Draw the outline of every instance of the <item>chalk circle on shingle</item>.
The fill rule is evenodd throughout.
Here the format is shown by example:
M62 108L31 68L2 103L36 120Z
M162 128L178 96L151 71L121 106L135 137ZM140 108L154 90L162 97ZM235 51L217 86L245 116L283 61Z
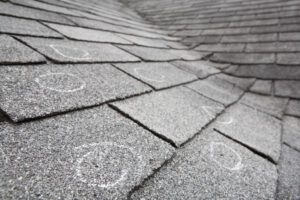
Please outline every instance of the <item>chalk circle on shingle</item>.
M91 58L89 52L84 49L82 49L74 47L70 47L63 45L50 44L49 46L58 54L64 57L72 59L89 59Z
M203 106L202 107L202 108L206 114L212 117L214 117L216 116L212 113L215 113L217 110L218 114L220 110L223 110L223 108L221 107ZM221 115L223 116L218 117L216 120L217 123L221 124L228 125L234 122L234 120L230 115L229 117L227 116Z
M242 159L238 152L237 152L229 146L224 143L220 142L211 142L210 145L210 156L213 161L219 165L219 166L232 171L237 171L242 169L243 168Z
M134 73L139 77L144 80L154 82L165 82L165 76L163 75L152 71L139 68L134 68Z
M131 147L115 143L107 142L99 143L86 144L75 148L75 152L78 156L76 161L75 168L76 178L80 181L90 186L95 187L105 188L109 189L118 186L123 185L130 175L130 174L141 175L144 166L143 157L139 154Z
M50 73L46 74L43 74L33 80L42 88L58 92L66 93L70 93L82 90L86 87L86 83L84 80L77 76L73 74L69 73Z

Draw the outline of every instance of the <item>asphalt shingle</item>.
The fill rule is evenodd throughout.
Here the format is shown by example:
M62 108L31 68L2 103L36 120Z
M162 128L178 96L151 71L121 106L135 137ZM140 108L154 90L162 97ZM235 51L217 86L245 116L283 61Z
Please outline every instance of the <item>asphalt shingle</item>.
M177 146L179 146L191 138L203 128L209 122L216 117L216 114L221 112L224 108L221 104L212 101L184 87L177 88L173 88L166 91L162 91L149 94L123 101L114 103L113 105L134 119L138 121L152 130L162 137L165 138L173 143ZM207 107L212 108L217 108L211 113L207 114L206 109Z
M31 8L27 7L14 5L6 3L1 3L0 1L0 13L2 14L21 17L27 18L40 20L59 23L73 25L75 24L71 22L71 21L55 13L47 12L36 9Z
M238 100L239 97L243 94L243 90L224 80L220 79L216 77L209 77L208 79L202 80L192 83L186 86L209 98L224 104L226 106Z
M300 100L290 100L287 107L286 112L286 114L291 115L297 116L300 117Z
M34 38L20 38L29 45L36 49L44 55L53 60L57 62L64 63L78 63L82 62L86 63L87 62L91 63L96 62L125 62L139 61L138 58L110 44L91 43L85 42L77 42L62 40L54 40Z
M154 136L149 132L107 107L101 107L73 113L42 120L16 125L5 123L0 123L1 145L1 167L0 171L1 189L0 194L3 199L59 199L64 198L87 199L125 199L129 192L156 169L172 156L174 149L169 145Z
M276 182L277 178L276 167L272 164L253 153L246 148L220 135L214 131L210 130L203 133L192 142L179 151L174 159L164 167L150 179L149 179L141 189L133 193L131 199L209 199L273 199L276 188Z
M268 96L251 93L247 93L241 98L240 102L253 107L262 111L263 112L267 113L276 117L281 118L288 102L288 99L284 98L280 98L272 96Z
M190 62L182 61L175 61L171 63L173 64L177 67L185 71L195 75L199 78L205 78L213 74L220 73L220 70L215 68L214 65L214 63L211 63L203 61L194 61Z
M121 38L116 35L116 34L104 31L90 29L78 27L62 25L50 23L45 23L45 24L59 32L69 38L77 40L89 41L98 42L105 42L123 44L133 44L127 40Z
M38 63L45 62L45 58L35 51L16 40L9 36L4 35L0 35L0 64L10 64L31 63Z
M39 36L48 37L61 38L61 35L48 28L41 24L36 21L17 18L5 16L0 16L0 22L1 20L0 27L0 32L2 33L6 33L22 35Z
M146 47L134 46L127 46L123 45L119 47L137 56L146 61L165 61L176 60L181 59L181 57L177 55L172 54L169 52L163 49L150 48Z
M17 121L49 115L90 106L98 105L106 101L120 99L133 95L142 93L150 90L149 87L137 81L109 65L96 65L50 65L14 66L6 66L0 68L0 90L2 95L0 97L0 107L13 121Z
M300 86L300 82L298 81L285 81L281 80L283 81L275 81L275 95L281 96L288 97L300 98L300 89L299 91Z
M300 186L299 188L300 182L300 153L284 145L283 144L282 158L281 162L279 166L279 177L278 188L277 199L299 199L300 197Z
M130 64L116 64L115 66L137 78L150 85L156 89L160 89L173 86L187 82L197 79L197 77L191 74L185 72L168 63L134 63Z
M300 119L295 117L285 116L283 122L283 142L292 147L300 151Z
M280 142L281 140L281 124L279 120L266 114L249 107L241 104L237 104L230 108L224 115L227 116L232 117L233 119L232 123L224 125L222 124L216 124L216 129L220 131L224 134L231 138L260 153L268 157L277 163L279 158L281 146Z

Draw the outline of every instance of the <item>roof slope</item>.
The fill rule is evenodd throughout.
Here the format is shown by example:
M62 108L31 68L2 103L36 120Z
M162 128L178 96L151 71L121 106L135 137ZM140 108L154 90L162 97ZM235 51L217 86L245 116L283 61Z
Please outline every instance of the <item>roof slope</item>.
M0 199L276 199L298 199L300 180L299 144L300 120L299 65L297 35L297 1L282 1L268 0L251 2L232 0L195 1L167 0L163 1L125 0L120 1L104 0L16 0L0 1Z

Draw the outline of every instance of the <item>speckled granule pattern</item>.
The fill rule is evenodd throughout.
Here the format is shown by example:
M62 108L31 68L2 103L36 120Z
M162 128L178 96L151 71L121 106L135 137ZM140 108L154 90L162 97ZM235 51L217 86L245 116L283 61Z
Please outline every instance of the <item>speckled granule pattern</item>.
M299 179L300 153L300 57L299 16L300 2L296 0L254 0L250 1L234 0L121 0L51 0L0 0L0 199L173 199L275 199L300 199Z

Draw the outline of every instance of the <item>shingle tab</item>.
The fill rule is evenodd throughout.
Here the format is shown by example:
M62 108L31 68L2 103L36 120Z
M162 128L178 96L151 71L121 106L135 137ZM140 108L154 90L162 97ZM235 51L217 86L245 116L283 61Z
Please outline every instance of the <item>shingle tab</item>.
M132 43L117 36L116 34L104 31L90 29L78 27L68 26L55 24L49 23L45 23L45 24L61 33L62 34L69 38L77 40L89 41L100 42L106 42L122 44L132 44Z
M220 70L215 68L214 65L214 63L210 63L205 61L194 61L190 62L184 61L175 61L171 63L173 64L177 67L185 71L195 75L200 78L205 78L213 74L220 73Z
M299 91L300 86L300 82L298 81L289 81L284 80L280 81L275 81L275 95L281 96L288 97L300 98L300 89Z
M78 63L82 62L85 63L90 62L88 63L99 62L126 62L139 61L140 59L110 44L106 44L83 42L78 42L62 40L56 40L33 38L27 38L23 37L25 38L20 38L29 45L36 49L44 55L53 60L57 62L64 63Z
M1 145L1 171L0 175L1 185L1 198L6 199L55 199L67 198L84 199L125 199L129 192L151 174L173 155L174 150L171 146L154 136L149 132L107 107L100 107L72 113L43 120L17 125L6 123L0 123Z
M185 72L168 63L134 63L130 64L116 64L115 66L137 78L147 83L156 89L160 89L180 84L191 81L197 79L197 77L191 74Z
M6 33L24 35L37 36L50 37L61 38L61 35L48 28L41 24L36 21L17 18L4 16L0 16L0 22L1 20L0 27L0 32L2 33Z
M279 166L279 175L278 188L277 199L298 199L300 196L300 191L299 187L300 183L300 153L284 145L283 148L282 156L282 160Z
M97 105L110 100L114 100L145 92L151 89L109 65L52 65L16 66L12 66L0 67L0 90L2 95L0 97L0 108L14 121L21 121L27 119L34 118L86 107Z
M285 116L283 120L283 142L293 148L299 151L300 151L300 119L296 117Z
M210 78L203 80L198 81L187 85L187 87L188 87L209 98L224 104L226 106L233 103L234 102L243 94L243 90L242 90L238 87L236 87L232 84L221 79L214 77L210 77Z
M180 56L172 54L167 51L163 49L158 49L145 47L133 46L127 46L123 45L119 47L141 58L146 61L164 61L177 60L181 58Z
M274 199L277 177L276 168L274 165L248 150L248 149L211 130L203 133L188 145L179 150L175 158L151 178L145 184L140 190L134 192L130 199L177 199L175 200L184 199Z
M0 13L2 14L15 16L41 20L59 23L72 25L75 23L73 23L69 20L55 13L47 12L39 10L21 6L14 5L7 3L1 3L0 1Z
M278 98L273 96L269 96L261 95L251 93L247 93L241 98L240 102L242 103L253 107L264 112L279 118L281 118L288 102L288 99L284 98Z
M230 108L224 115L225 116L232 117L233 120L232 123L224 125L225 124L216 124L216 129L220 131L224 134L236 140L254 150L263 154L271 159L277 163L279 159L281 146L281 124L279 120L271 116L261 112L242 104L237 104Z
M45 58L33 50L26 46L9 36L4 35L0 35L0 64L10 64L31 63L40 63L45 61Z
M259 53L261 54L255 53L216 53L212 56L211 60L213 61L220 62L227 62L237 64L268 64L275 63L275 54L269 53Z
M197 133L208 123L214 118L216 117L216 114L221 112L224 108L221 104L214 102L184 87L180 87L178 88L173 88L165 91L161 91L119 102L113 103L113 105L125 113L154 131L159 135L175 144L177 146L181 145ZM207 113L206 107L217 108L211 113Z

